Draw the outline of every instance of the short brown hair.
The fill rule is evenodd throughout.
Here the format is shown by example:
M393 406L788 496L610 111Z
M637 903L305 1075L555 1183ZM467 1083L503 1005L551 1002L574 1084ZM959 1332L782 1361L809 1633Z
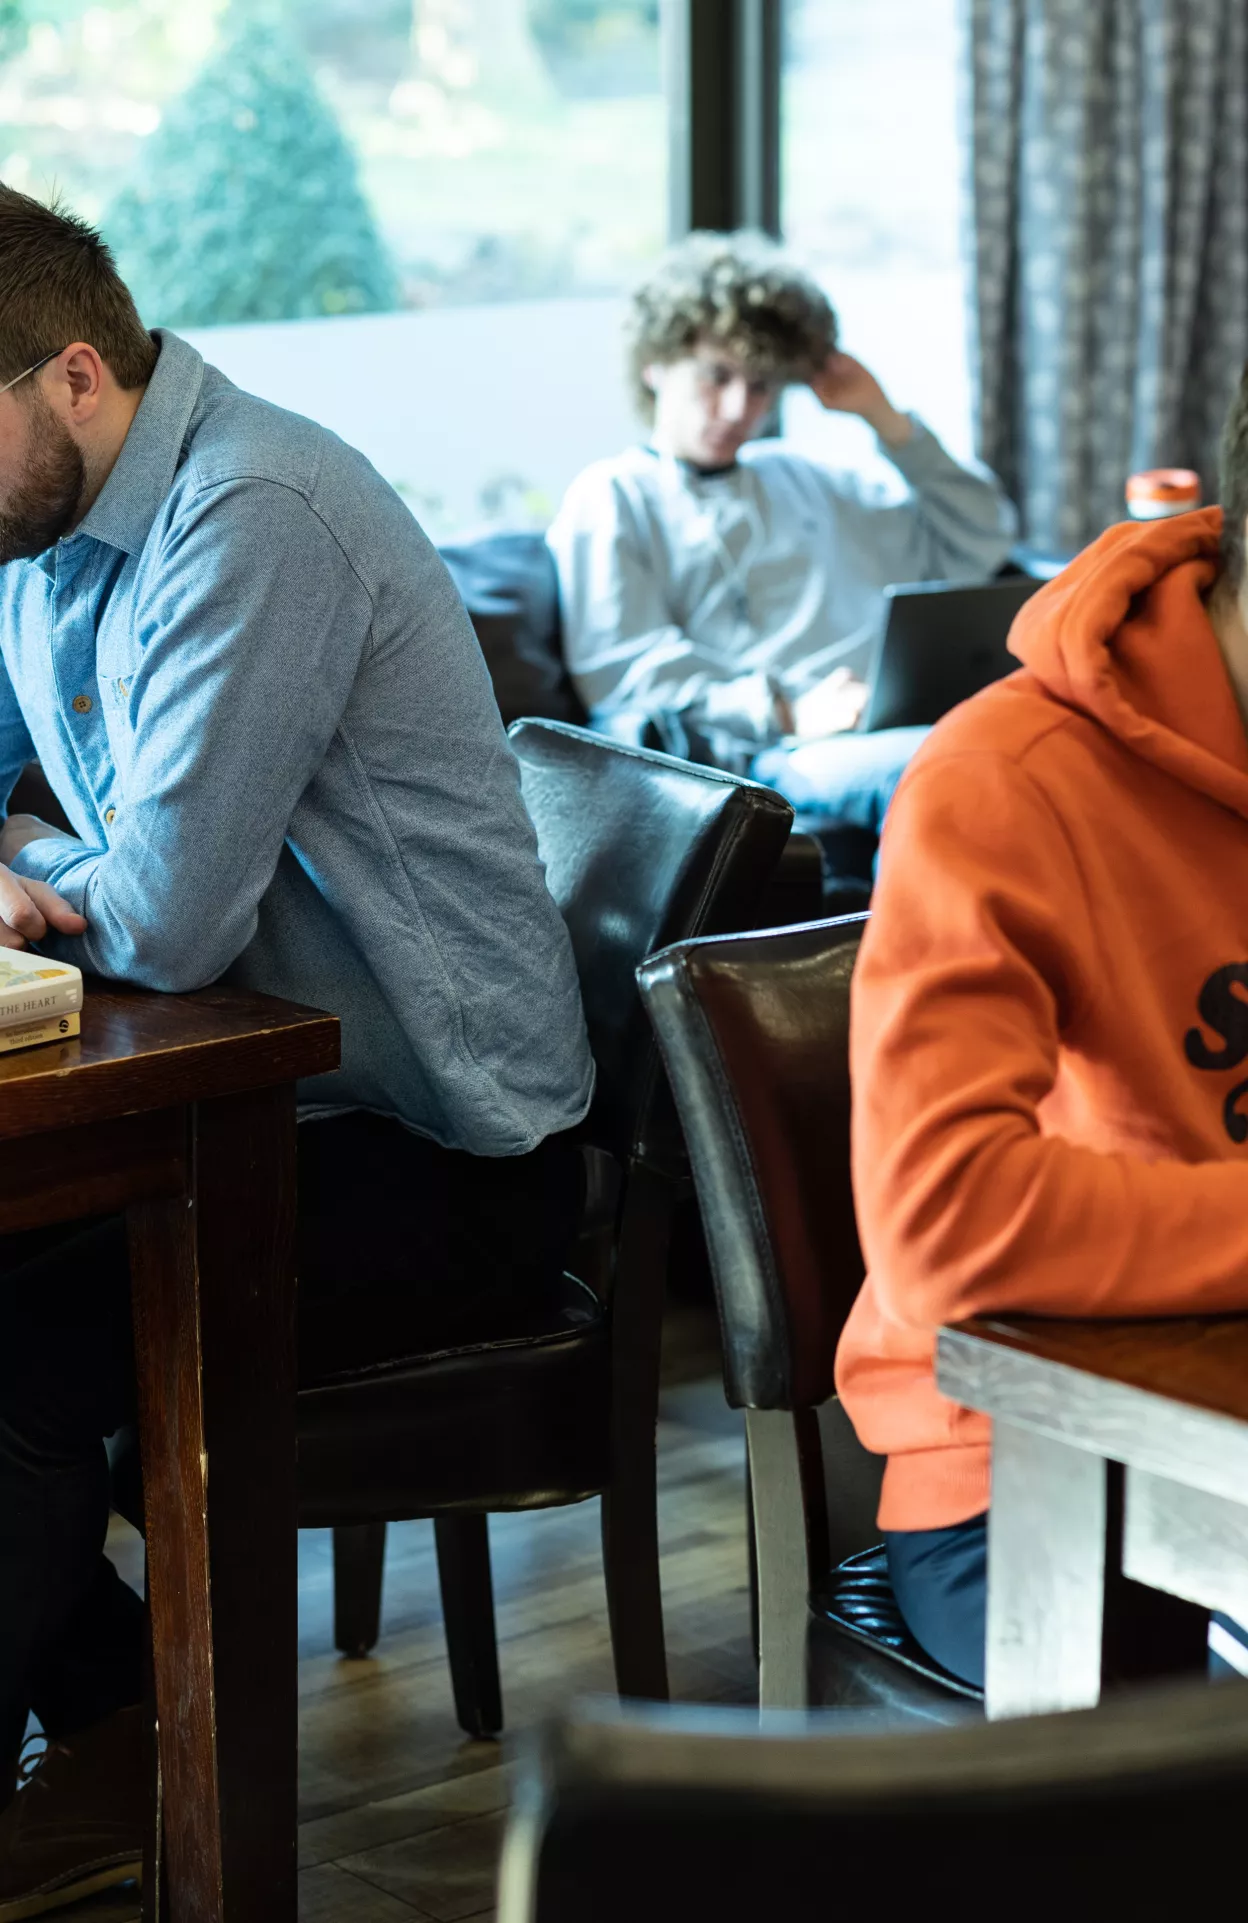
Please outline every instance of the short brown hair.
M807 379L822 365L837 344L837 321L831 305L814 280L764 235L747 231L728 234L697 231L669 250L633 294L628 330L630 372L637 400L646 420L653 417L654 398L643 376L646 365L682 359L704 337L739 355L752 373L785 381Z
M96 231L57 203L47 206L0 183L0 385L76 340L92 345L123 389L139 388L151 378L159 350L142 324L131 295L118 274L112 254Z
M1248 366L1246 366L1224 427L1219 454L1219 497L1224 515L1221 542L1224 584L1238 594L1243 583L1246 565L1245 542L1245 524L1248 519Z

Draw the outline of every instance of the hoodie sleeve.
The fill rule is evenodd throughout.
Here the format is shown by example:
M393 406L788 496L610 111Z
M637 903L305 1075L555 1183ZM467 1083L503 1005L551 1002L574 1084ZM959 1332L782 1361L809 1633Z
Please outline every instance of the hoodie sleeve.
M863 518L859 538L872 553L881 583L932 580L975 583L991 577L1007 560L1018 531L1018 516L993 473L979 464L961 465L922 421L912 415L912 438L897 447L878 440L878 449L907 484L903 498L897 499L895 487L882 489L872 478L853 476L851 482L852 508Z
M993 753L967 753L921 761L898 788L885 831L874 910L852 986L853 1182L864 1251L882 1312L910 1329L925 1330L981 1312L1100 1316L1213 1312L1248 1309L1248 1161L1187 1163L1100 1152L1041 1129L1040 1106L1056 1085L1060 1038L1078 1025L1086 999L1108 978L1071 848L1048 802L1019 766Z
M592 469L573 485L547 537L558 572L565 658L580 697L596 720L627 709L650 713L667 708L760 747L774 741L782 731L782 694L778 682L764 672L739 673L710 649L698 645L672 617L654 561L615 482Z

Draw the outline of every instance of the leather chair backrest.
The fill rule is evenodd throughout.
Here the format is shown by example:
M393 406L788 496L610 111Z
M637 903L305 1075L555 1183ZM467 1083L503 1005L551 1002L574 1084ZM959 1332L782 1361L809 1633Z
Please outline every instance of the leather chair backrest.
M926 1730L879 1730L842 1709L759 1724L757 1710L585 1704L544 1728L520 1760L500 1870L498 1923L682 1923L699 1914L721 1923L956 1916L960 1923L1035 1923L1174 1918L1220 1907L1198 1896L1242 1881L1242 1807L1248 1783L1248 1692L1203 1684L1109 1696L1097 1709Z
M524 719L509 730L551 892L570 929L599 1085L587 1130L588 1138L623 1161L631 1154L660 1164L680 1151L653 1039L638 993L635 970L654 949L705 932L748 926L789 834L793 813L787 802L767 788L647 750L624 746L575 726Z
M815 1407L833 1395L835 1347L863 1276L850 1181L849 982L866 914L792 928L684 943L651 957L638 973L642 996L658 1037L692 1165L719 1302L728 1398L737 1407L798 1409Z
M529 715L582 723L586 716L563 662L557 572L543 534L523 531L503 531L444 546L440 550L473 623L491 678L504 724Z

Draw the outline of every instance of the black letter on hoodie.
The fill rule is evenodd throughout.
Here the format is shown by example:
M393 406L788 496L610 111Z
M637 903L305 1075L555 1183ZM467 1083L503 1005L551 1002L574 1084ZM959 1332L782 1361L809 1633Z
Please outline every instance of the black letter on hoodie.
M1228 1134L1235 1143L1241 1144L1248 1139L1248 1118L1236 1108L1237 1102L1248 1093L1248 1081L1242 1081L1230 1090L1224 1101L1223 1113L1224 1121Z
M1202 1021L1224 1039L1225 1046L1221 1051L1209 1048L1198 1028L1189 1029L1183 1045L1189 1063L1202 1071L1235 1068L1248 1057L1248 1001L1233 992L1234 985L1248 990L1248 964L1229 964L1213 972L1201 989L1197 1007ZM1245 1139L1231 1130L1234 1139Z

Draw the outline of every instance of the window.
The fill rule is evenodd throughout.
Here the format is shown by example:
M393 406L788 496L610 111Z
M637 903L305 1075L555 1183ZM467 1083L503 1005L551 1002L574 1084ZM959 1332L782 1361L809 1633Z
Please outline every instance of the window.
M876 371L896 405L915 408L957 455L971 453L971 426L959 236L960 167L957 90L957 0L786 0L783 96L783 224L787 241L817 272L841 318L843 345ZM869 459L873 439L860 424L826 416L812 397L796 394L786 404L786 430L809 451L847 460Z
M666 133L659 75L659 0L93 0L0 0L0 177L41 197L58 187L72 206L103 226L149 325L173 325L242 386L319 419L364 450L436 535L486 519L545 521L574 471L634 432L619 362L619 295L664 241Z

